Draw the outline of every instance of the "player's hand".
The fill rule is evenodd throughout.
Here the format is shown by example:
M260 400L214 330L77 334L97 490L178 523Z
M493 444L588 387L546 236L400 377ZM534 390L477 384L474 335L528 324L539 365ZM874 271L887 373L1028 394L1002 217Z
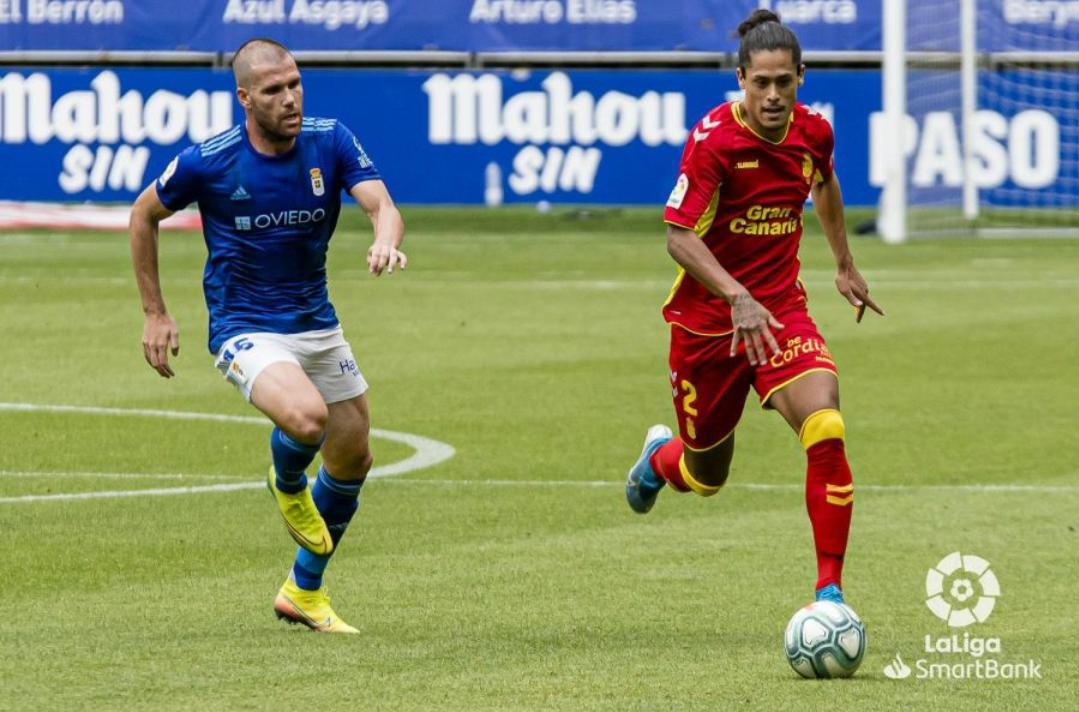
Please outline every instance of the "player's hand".
M751 365L765 365L768 361L768 349L774 354L780 353L780 348L771 330L784 328L782 324L762 305L747 292L737 296L732 303L732 320L734 327L731 345L730 356L735 356L739 342L744 343L747 357Z
M176 375L168 362L168 353L170 349L173 356L177 356L179 352L179 338L177 325L169 314L146 314L142 342L145 360L153 368L163 377L168 378Z
M372 244L367 253L367 261L370 272L376 276L380 275L385 271L391 275L397 265L403 270L407 267L407 256L391 244L376 241Z
M860 323L867 307L884 317L885 313L869 296L869 288L865 280L851 262L839 267L835 281L836 288L856 309L856 322Z

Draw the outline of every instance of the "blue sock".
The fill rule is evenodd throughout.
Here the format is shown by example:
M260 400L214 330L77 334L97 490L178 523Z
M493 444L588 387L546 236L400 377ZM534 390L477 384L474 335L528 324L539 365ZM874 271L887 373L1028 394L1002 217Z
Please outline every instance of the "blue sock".
M337 545L358 508L360 491L364 481L338 480L329 475L325 469L320 467L317 479L312 489L312 497L330 532L336 552ZM323 574L331 556L319 556L299 547L292 572L293 579L301 589L316 590L321 587Z
M276 427L272 431L270 438L272 457L276 475L276 486L280 491L293 494L302 491L307 485L307 479L304 471L314 458L321 446L321 442L317 445L307 445L298 442Z

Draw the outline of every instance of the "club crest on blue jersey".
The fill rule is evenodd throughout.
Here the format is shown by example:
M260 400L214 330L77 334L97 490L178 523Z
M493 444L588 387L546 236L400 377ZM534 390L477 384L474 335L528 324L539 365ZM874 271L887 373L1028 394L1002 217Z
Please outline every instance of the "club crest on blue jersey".
M320 170L318 167L310 169L310 174L312 190L315 196L323 196L325 193L324 181Z

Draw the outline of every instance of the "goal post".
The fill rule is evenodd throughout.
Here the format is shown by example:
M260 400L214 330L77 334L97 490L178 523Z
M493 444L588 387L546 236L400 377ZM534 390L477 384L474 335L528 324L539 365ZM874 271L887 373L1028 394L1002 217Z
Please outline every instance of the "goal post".
M883 129L886 136L897 137L904 136L906 125L906 0L883 0L882 67L882 91ZM882 154L885 170L877 229L886 243L901 243L907 238L906 213L906 202L907 172L904 140L893 140L885 143Z
M977 170L973 151L974 139L974 119L977 106L977 63L976 0L959 0L960 68L961 94L961 113L963 168L963 184L962 201L964 218L969 222L976 220L979 214L978 191L974 178Z
M886 242L898 242L921 235L1036 236L1079 236L1079 42L1074 31L1045 9L1052 5L1036 0L1011 3L998 0L882 0L882 118L877 123L878 156L883 162L878 230Z

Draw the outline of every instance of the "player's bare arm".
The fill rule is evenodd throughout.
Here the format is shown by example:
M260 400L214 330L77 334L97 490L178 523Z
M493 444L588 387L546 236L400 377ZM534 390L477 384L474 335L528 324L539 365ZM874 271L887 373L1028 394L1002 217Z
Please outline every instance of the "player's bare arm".
M179 351L179 337L177 325L167 310L161 291L158 264L158 241L159 223L173 213L161 203L156 191L156 185L152 183L138 197L132 207L129 220L130 244L134 270L145 317L142 341L145 361L163 377L168 378L176 375L168 361L169 349L175 357Z
M780 349L771 330L784 328L781 323L749 293L747 289L725 270L705 244L693 231L668 224L667 242L668 251L672 258L694 278L713 293L727 301L731 305L733 330L731 355L735 355L738 343L744 341L748 360L754 365L767 363L769 349L774 353L779 353Z
M367 262L371 273L378 277L384 271L392 274L396 265L403 269L407 268L407 256L399 249L404 237L404 227L403 220L382 180L367 180L356 184L349 192L361 207L371 221L374 231L374 239L367 253Z
M837 177L834 172L827 180L816 183L812 190L814 207L837 264L837 274L835 282L838 291L857 309L855 321L860 322L867 306L874 311L883 316L885 312L870 298L868 284L856 268L850 251L845 228L841 190Z

